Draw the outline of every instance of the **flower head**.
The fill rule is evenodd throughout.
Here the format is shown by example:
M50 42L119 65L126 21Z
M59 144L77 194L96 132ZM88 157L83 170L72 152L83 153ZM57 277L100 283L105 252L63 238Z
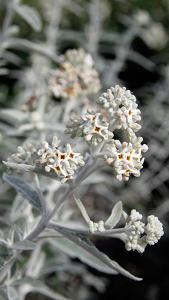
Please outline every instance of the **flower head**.
M126 223L126 228L127 226L130 230L127 236L125 244L126 250L130 251L132 250L136 250L139 252L144 252L141 250L140 239L141 235L144 233L144 229L145 225L141 220L142 220L142 215L139 213L134 209L133 209L130 214Z
M73 137L77 136L82 137L89 143L95 146L96 146L104 140L107 140L112 138L113 137L113 133L109 131L108 127L109 125L104 119L102 114L89 111L82 116L78 118L72 120L71 124L69 124L66 133L69 133Z
M135 132L137 132L141 127L141 125L137 123L142 119L140 115L141 113L136 102L136 99L134 95L128 90L124 87L123 88L118 85L114 86L116 87L112 87L105 92L99 97L98 102L101 105L108 111L110 118L110 122L114 129L122 129L126 130L130 128Z
M158 241L164 233L163 229L163 225L162 224L158 219L158 218L153 215L150 215L147 219L148 222L145 228L146 236L146 240L149 245L153 245L158 242Z
M105 147L106 155L105 153L105 158L108 164L112 166L113 166L116 177L119 181L123 180L127 181L129 178L131 174L137 177L140 176L140 172L143 167L144 158L142 156L142 152L148 151L146 145L141 145L142 139L143 138L137 138L134 144L125 142L122 143L118 140L114 140Z
M85 164L83 158L81 154L73 151L73 150L69 143L62 147L61 145L60 148L56 138L54 138L51 147L47 142L43 142L42 147L38 149L37 153L39 157L38 163L43 166L45 167L45 171L48 172L52 172L54 171L61 180L63 182L67 181L68 179L72 179L75 173L78 169L79 167L84 165Z
M100 88L100 82L97 71L95 69L93 60L90 54L86 53L83 49L77 49L79 50L73 49L75 50L68 50L65 55L61 56L61 62L59 67L53 74L50 79L49 83L49 87L54 96L59 97L66 99L79 97L97 93Z
M146 225L141 221L142 219L142 215L135 210L132 210L127 220L126 225L125 227L129 229L129 231L126 235L125 244L125 246L128 251L135 250L136 250L141 253L144 252L145 248L148 245L146 244L153 245L158 242L162 235L164 234L163 227L162 223L160 222L156 216L152 215L148 216L147 221L147 225Z

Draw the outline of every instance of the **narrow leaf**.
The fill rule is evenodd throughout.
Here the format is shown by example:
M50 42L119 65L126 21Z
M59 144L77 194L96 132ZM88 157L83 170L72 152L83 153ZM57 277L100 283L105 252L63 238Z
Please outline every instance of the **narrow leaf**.
M121 218L123 210L122 202L120 201L116 203L112 210L110 217L107 219L105 223L106 227L110 228L114 228L117 225Z
M23 196L23 198L27 200L31 205L40 210L42 209L41 204L41 202L38 194L34 189L33 191L32 187L22 180L17 177L10 175L4 174L3 176L3 180L9 184L13 187L14 187L17 192Z
M57 239L50 240L51 244L60 251L65 253L69 256L73 258L77 258L82 261L82 262L99 271L108 274L117 274L117 272L107 266L99 259L91 253L90 253L83 248L82 245L76 244L69 239L64 237Z
M139 281L141 278L136 277L130 273L122 267L116 262L112 260L107 256L103 253L98 250L95 246L85 235L74 233L73 230L72 230L59 226L56 225L55 228L58 232L62 234L66 239L61 240L63 239L60 238L58 243L57 246L61 250L65 252L69 255L73 255L97 270L110 274L115 274L119 273L131 279Z
M39 15L37 11L33 8L27 5L19 5L15 7L16 12L31 26L34 30L39 31L41 30L42 26L41 20Z
M88 214L83 204L80 199L77 199L74 195L74 199L79 209L80 210L83 217L87 224L90 222L90 219Z

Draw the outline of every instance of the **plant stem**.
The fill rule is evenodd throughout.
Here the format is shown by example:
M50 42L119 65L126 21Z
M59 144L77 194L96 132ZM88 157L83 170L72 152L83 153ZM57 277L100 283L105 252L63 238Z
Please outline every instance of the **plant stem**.
M79 229L73 228L72 231L78 233L90 235L94 236L109 237L116 236L120 234L128 232L129 230L125 228L120 228L108 230L106 230L103 232L96 232L92 233L87 229ZM62 228L66 230L70 230L70 228L65 227L61 226L58 224L54 222L50 222L52 223L49 223L47 227L53 229L57 231L58 228L62 229Z
M58 209L59 209L60 205L70 197L79 186L82 181L88 176L90 172L92 172L94 166L96 161L91 157L90 157L88 161L84 167L78 175L73 184L68 187L68 188L62 196L56 203L54 209L50 212L48 212L46 216L42 216L42 217L36 228L24 239L26 240L33 240L47 227L49 222L55 214Z

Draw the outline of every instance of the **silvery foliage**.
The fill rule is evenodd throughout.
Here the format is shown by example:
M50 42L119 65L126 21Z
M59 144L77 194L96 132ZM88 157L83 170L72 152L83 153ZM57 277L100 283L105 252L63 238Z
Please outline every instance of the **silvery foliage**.
M38 13L33 9L17 1L7 1L7 12L1 37L2 74L8 72L4 64L11 59L13 63L20 63L19 59L7 48L19 48L31 50L32 67L26 69L20 78L22 90L18 96L17 107L0 111L1 119L7 119L9 124L2 123L1 127L6 140L11 142L11 137L15 142L8 151L15 153L5 164L20 175L4 174L4 181L16 189L17 195L12 206L11 214L7 213L9 221L2 217L3 227L0 237L2 258L0 275L2 295L3 299L24 299L29 292L37 292L53 299L67 299L68 295L64 296L49 288L44 283L45 276L55 271L58 282L69 282L73 274L83 274L83 286L77 288L76 299L86 299L88 291L85 286L92 285L104 291L104 280L100 280L87 271L85 267L79 264L73 264L69 258L76 257L86 264L96 269L109 274L115 274L119 273L136 280L141 280L127 271L96 248L90 238L93 236L117 238L123 241L127 251L135 250L142 253L148 244L152 245L158 241L163 234L162 223L153 215L148 216L146 223L142 221L142 215L133 209L128 216L119 201L113 208L109 216L96 221L89 216L85 207L77 194L85 195L86 186L96 185L100 182L104 188L105 175L100 170L107 167L114 172L117 179L121 181L129 179L130 175L139 176L143 163L142 153L148 149L142 143L142 138L136 135L139 128L140 115L134 95L124 88L114 86L100 96L95 95L99 89L100 85L91 56L87 54L89 64L84 65L86 74L90 74L93 81L93 96L86 88L87 83L81 78L77 83L78 65L73 65L63 68L63 62L66 57L56 55L57 51L55 44L59 34L58 25L62 10L64 6L82 14L82 8L71 1L71 5L67 6L67 1L57 1L57 5L49 1L48 5L44 3L45 9L45 17L49 24L46 28L46 44L37 44L15 36L17 28L11 25L12 15L16 12L36 30L40 30L41 22ZM140 64L149 69L153 69L153 63L130 49L131 42L138 33L146 40L146 31L148 37L150 23L153 27L153 21L142 11L131 20L126 19L127 31L123 34L113 36L100 34L102 25L108 14L108 10L102 1L91 1L89 9L90 18L89 29L84 33L80 32L79 40L83 47L84 35L88 41L87 45L103 73L103 81L108 86L113 82L118 83L118 75L128 57L136 60ZM98 57L98 42L103 37L115 40L117 60L107 65L103 58ZM66 82L66 96L53 86L63 70L75 75L75 85L72 90L72 82ZM154 34L155 39L150 40L147 36L147 42L152 47L161 47L166 39L162 38L164 31L161 35ZM114 131L121 129L126 138L125 142L113 138ZM86 224L82 224L82 219L71 201L73 197ZM61 86L65 85L65 74L58 79ZM51 253L51 259L48 258L44 249L46 244ZM53 94L62 102L58 104L52 100ZM76 53L77 57L79 53L86 53L82 50L73 50L72 54ZM57 63L57 70L52 67L50 59ZM65 32L64 38L71 38L71 32ZM112 181L112 173L107 181L108 186ZM24 138L24 144L20 145L19 137ZM25 255L27 250L30 254L25 263ZM160 32L158 26L150 32ZM67 124L67 134L64 133L64 124ZM65 274L65 280L60 274L60 270ZM57 11L57 18L50 18ZM92 101L93 97L97 100L98 105ZM97 11L99 22L95 20ZM4 185L4 190L8 190L8 185ZM73 117L70 125L70 114ZM90 283L85 278L90 277ZM159 36L162 40L156 41ZM125 192L122 198L127 196Z

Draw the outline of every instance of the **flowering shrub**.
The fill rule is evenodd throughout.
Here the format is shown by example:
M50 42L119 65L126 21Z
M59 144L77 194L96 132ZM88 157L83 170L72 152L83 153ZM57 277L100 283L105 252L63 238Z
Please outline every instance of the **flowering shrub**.
M105 221L93 222L87 213L85 208L80 199L76 199L75 195L80 188L83 181L98 168L103 167L108 163L114 171L115 175L118 180L129 180L130 175L140 176L140 171L143 167L144 158L142 156L142 152L146 152L148 148L145 144L141 144L143 140L142 137L137 137L135 132L141 127L136 121L141 121L140 112L137 108L136 100L129 90L116 86L110 89L99 98L99 103L104 106L105 111L98 107L98 112L92 111L88 111L76 118L72 119L65 132L72 137L71 144L75 143L77 149L79 143L87 143L87 147L82 150L74 151L70 144L63 145L56 135L50 144L44 140L41 145L33 144L24 147L18 146L18 153L14 154L5 164L8 168L24 172L27 171L45 175L61 181L63 183L68 182L68 186L65 192L53 205L53 209L50 209L40 189L38 181L37 181L39 193L36 197L27 185L24 181L12 175L5 175L4 180L11 184L20 193L33 204L40 209L42 215L33 230L25 237L21 237L19 242L24 248L25 242L32 242L40 236L46 229L59 232L62 236L86 250L94 255L101 264L105 264L106 268L105 272L118 272L136 280L140 279L129 273L102 253L98 251L92 243L88 244L85 240L89 234L113 237L121 239L125 244L126 250L136 250L141 253L144 252L146 246L156 244L163 234L163 227L158 218L152 215L148 217L146 226L141 220L142 215L133 209L129 216L124 212L121 201L115 205L109 218ZM73 194L74 198L88 227L80 230L76 227L71 229L58 223L57 216L57 211ZM117 128L121 130L126 138L126 142L122 142L114 139L114 134ZM114 228L123 219L123 227ZM15 247L14 241L10 247ZM81 142L74 142L80 138ZM100 268L96 263L95 268Z
M138 107L137 100L133 93L120 85L113 85L104 92L100 91L102 87L98 72L93 59L91 54L81 48L68 50L62 55L58 56L53 33L55 26L55 18L50 20L49 16L55 14L49 4L44 4L46 11L46 18L49 23L46 29L46 40L48 48L20 39L9 37L16 33L11 23L12 13L17 13L37 31L41 29L41 21L38 14L34 9L15 0L10 0L7 9L7 17L2 33L2 50L0 54L4 61L1 69L2 73L7 71L4 67L6 63L6 52L10 51L10 46L17 44L37 53L31 54L31 67L24 70L24 76L19 80L22 84L22 90L18 95L18 100L15 108L2 109L0 113L1 120L8 120L9 124L1 121L3 139L9 141L10 147L5 154L3 162L5 169L3 177L5 187L8 191L10 186L15 189L16 193L9 209L1 221L3 225L0 234L0 253L4 253L0 266L0 288L2 292L2 299L16 300L24 300L29 292L36 292L47 296L53 299L65 300L69 298L63 287L59 289L57 285L70 284L72 273L77 275L82 274L83 280L84 295L79 291L83 288L78 286L79 299L86 299L86 286L91 285L103 291L105 285L104 280L96 277L83 265L72 262L71 258L77 258L88 266L107 274L120 274L134 280L141 280L95 247L93 237L116 238L123 242L126 250L143 253L148 245L152 246L158 242L164 233L162 224L157 217L151 214L145 221L143 215L133 208L128 214L121 200L111 205L110 214L100 211L97 218L93 217L85 200L89 186L98 185L100 180L105 189L109 173L111 182L118 183L127 181L133 177L141 177L144 161L144 153L148 150L148 146L143 143L143 138L137 134L141 128L141 112ZM160 30L145 13L141 12L133 17L133 22L137 23L136 29L142 33L149 31L147 25L151 24L153 33ZM48 275L55 272L57 282L52 290L47 283ZM159 42L151 41L152 48ZM90 283L86 280L86 276L92 279ZM55 63L54 67L51 60Z

